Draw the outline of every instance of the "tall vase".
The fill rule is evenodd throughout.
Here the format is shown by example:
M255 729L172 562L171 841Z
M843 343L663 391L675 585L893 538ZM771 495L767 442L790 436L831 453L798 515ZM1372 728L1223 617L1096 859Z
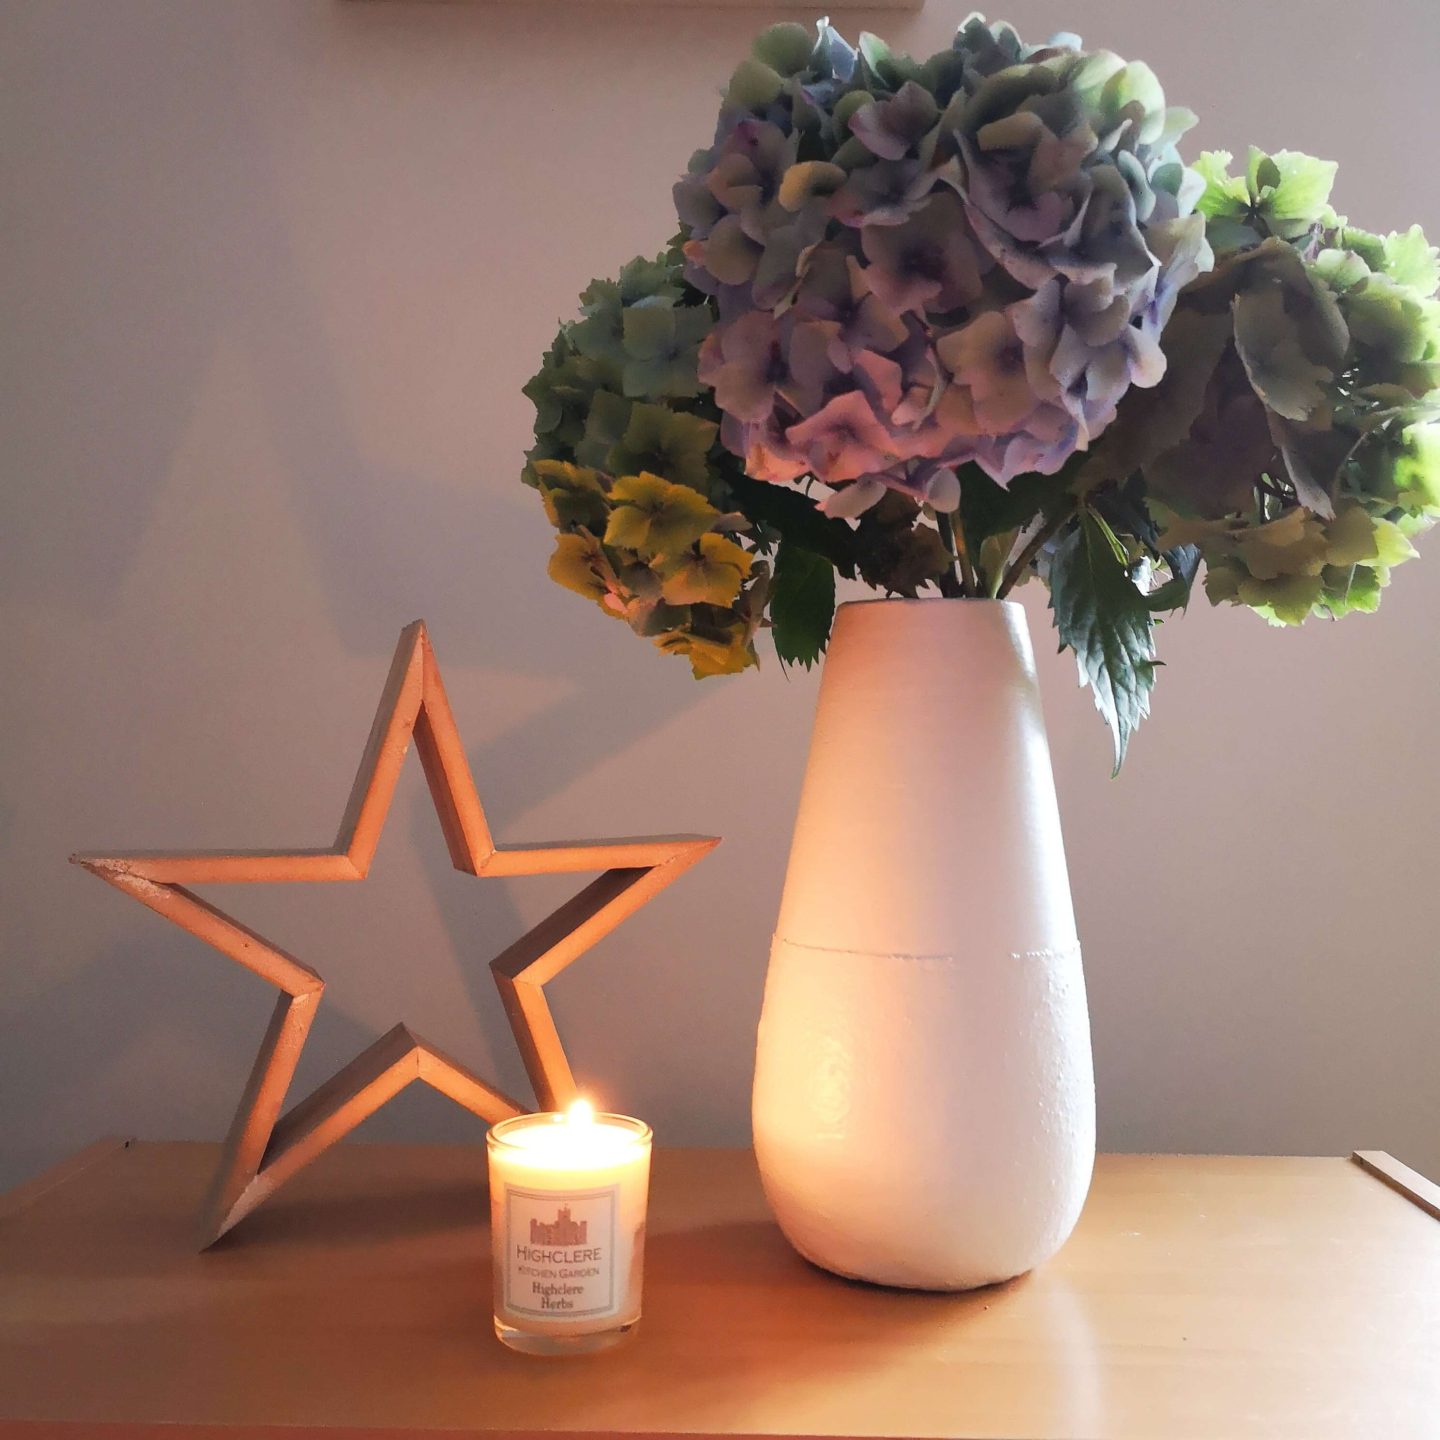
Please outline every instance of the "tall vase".
M940 1290L966 1289L1014 1277L1051 1257L1071 1233L1088 1189L1094 1158L1094 1088L1084 983L1043 718L1024 610L1015 602L935 599L861 602L840 606L827 658L767 981L759 1033L753 1109L755 1147L768 1201L784 1233L802 1256L841 1275L891 1285Z

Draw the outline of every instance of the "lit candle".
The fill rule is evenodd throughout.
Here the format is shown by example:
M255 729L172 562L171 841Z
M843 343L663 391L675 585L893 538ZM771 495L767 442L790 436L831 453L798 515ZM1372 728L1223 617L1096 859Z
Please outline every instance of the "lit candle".
M652 1132L643 1122L618 1115L595 1114L588 1102L578 1100L568 1113L525 1115L496 1124L488 1135L495 1329L503 1343L528 1353L555 1354L599 1350L620 1340L640 1319L644 1242Z

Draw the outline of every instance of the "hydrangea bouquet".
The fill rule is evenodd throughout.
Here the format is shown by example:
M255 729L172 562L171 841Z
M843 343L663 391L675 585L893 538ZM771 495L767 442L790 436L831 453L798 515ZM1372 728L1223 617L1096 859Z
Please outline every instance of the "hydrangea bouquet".
M1223 152L1185 163L1178 146L1196 116L1169 105L1151 69L1062 34L1037 47L973 15L948 49L920 63L863 34L854 49L828 25L767 29L725 89L714 140L674 188L680 231L665 252L591 285L526 390L538 413L525 473L559 534L549 573L706 677L758 664L757 632L768 627L782 662L814 663L826 645L839 575L897 596L1003 597L1034 576L1048 586L1056 627L1113 733L1117 768L1155 682L1154 625L1186 602L1202 565L1208 598L1248 606L1276 625L1375 608L1391 571L1440 512L1440 266L1420 230L1380 237L1353 228L1328 206L1335 166L1292 152L1251 152L1241 174Z

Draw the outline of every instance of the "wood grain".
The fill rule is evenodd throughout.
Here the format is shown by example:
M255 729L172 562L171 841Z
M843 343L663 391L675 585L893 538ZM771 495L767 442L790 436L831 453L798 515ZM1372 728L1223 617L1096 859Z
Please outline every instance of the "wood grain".
M1348 1159L1103 1156L1077 1233L1054 1261L1023 1280L967 1295L933 1296L848 1284L807 1266L771 1224L749 1152L656 1150L643 1321L633 1341L601 1357L550 1362L508 1353L491 1334L484 1149L343 1144L328 1151L247 1222L258 1241L195 1256L186 1243L187 1221L215 1161L215 1146L137 1144L90 1166L0 1224L0 1434L9 1440L81 1435L116 1440L441 1436L500 1437L919 1437L940 1440L1436 1440L1440 1398L1440 1224Z

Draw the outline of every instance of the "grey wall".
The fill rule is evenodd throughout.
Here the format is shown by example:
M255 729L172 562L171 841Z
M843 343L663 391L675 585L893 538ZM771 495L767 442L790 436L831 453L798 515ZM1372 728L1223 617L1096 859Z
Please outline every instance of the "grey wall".
M326 843L334 829L398 628L426 616L497 832L504 840L694 828L726 836L720 850L554 987L561 1024L597 1097L653 1119L663 1141L743 1141L751 1042L814 694L814 678L765 672L702 685L544 578L549 528L516 474L531 414L518 389L582 285L670 234L669 182L710 128L717 89L759 24L793 12L465 4L11 0L0 9L4 512L0 522L0 755L0 1154L11 1177L103 1132L206 1138L222 1134L272 1000L264 984L64 862L71 849ZM1333 1152L1372 1145L1440 1170L1440 882L1439 544L1427 559L1401 570L1379 616L1275 634L1249 614L1197 609L1165 631L1156 711L1119 782L1108 780L1107 739L1031 598L1092 999L1104 1146L1129 1149ZM1440 12L1430 0L1286 3L1014 0L1009 14L1030 35L1062 27L1154 64L1173 96L1203 113L1200 144L1307 148L1343 162L1337 202L1368 227L1440 223L1433 157L1440 117ZM550 881L470 882L450 872L417 767L409 767L369 884L216 894L331 980L298 1083L314 1084L399 1017L511 1087L522 1083L483 962L565 892ZM365 1127L371 1137L476 1138L478 1124L433 1095L412 1094ZM966 7L934 0L920 17L850 15L916 50L938 47Z

